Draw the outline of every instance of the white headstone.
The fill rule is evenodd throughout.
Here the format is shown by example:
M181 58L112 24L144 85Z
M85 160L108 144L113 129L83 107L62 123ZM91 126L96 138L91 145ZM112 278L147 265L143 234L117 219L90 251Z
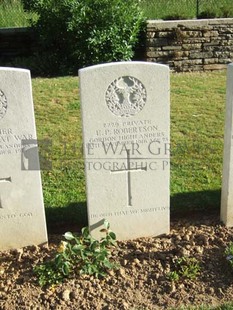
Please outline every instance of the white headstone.
M221 206L221 219L226 226L233 226L233 63L228 65L227 74L227 86L226 101L225 124L224 144L223 167L222 183Z
M40 174L38 153L36 139L36 132L34 116L30 73L28 70L8 68L0 68L0 250L4 250L31 245L39 245L47 242L47 236Z
M141 62L122 62L94 66L79 70L80 81L83 128L84 148L89 226L93 236L98 238L101 225L105 219L110 223L111 228L117 235L118 240L123 240L149 236L154 236L169 232L170 215L169 206L170 195L169 188L169 178L170 174L169 161L169 133L170 123L169 100L169 68L163 65Z

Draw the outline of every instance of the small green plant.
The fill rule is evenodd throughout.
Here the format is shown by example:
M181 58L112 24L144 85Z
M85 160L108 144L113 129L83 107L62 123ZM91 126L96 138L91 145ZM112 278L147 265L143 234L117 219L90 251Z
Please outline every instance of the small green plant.
M168 279L172 281L178 281L181 279L179 278L188 279L196 279L200 272L200 267L199 263L195 258L187 257L184 256L184 257L179 258L174 261L174 268L175 270L170 272L168 275Z
M229 246L226 248L225 252L226 258L232 268L233 268L233 242L230 242Z
M178 271L170 271L172 272L168 273L167 277L170 281L175 282L179 281L180 277L178 273L176 272Z
M53 260L44 263L34 268L35 273L38 277L39 283L42 286L58 284L68 277L79 274L80 275L84 274L93 275L96 277L105 277L107 269L112 269L118 266L110 261L111 255L110 248L116 244L116 235L110 229L109 223L106 220L104 224L105 228L100 231L106 235L99 241L93 238L90 234L88 227L83 228L79 237L70 232L67 232L63 235L66 241L62 241L57 250L57 254Z

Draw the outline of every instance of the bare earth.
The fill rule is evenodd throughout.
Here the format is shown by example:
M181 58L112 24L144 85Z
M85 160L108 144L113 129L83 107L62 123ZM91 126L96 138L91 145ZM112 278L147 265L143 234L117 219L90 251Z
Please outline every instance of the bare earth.
M141 310L178 308L179 306L198 305L219 305L224 302L233 301L233 274L224 255L225 248L233 238L233 229L225 227L219 223L217 214L207 216L189 216L189 218L173 219L170 234L155 238L145 238L124 242L118 242L118 246L112 255L121 265L120 269L110 273L106 278L101 280L86 276L81 278L69 279L62 284L49 289L40 289L33 272L33 266L53 256L56 247L62 239L62 235L50 235L49 248L27 247L22 250L2 252L0 260L0 310L41 309L74 309L109 310L114 309L119 310L128 309ZM173 283L167 279L167 274L173 267L173 259L184 255L194 257L200 262L201 272L197 280L182 280Z

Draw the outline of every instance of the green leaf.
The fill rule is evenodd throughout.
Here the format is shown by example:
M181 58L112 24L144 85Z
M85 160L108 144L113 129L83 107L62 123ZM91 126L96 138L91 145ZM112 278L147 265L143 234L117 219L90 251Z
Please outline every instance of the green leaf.
M56 256L54 261L55 263L55 265L59 266L62 261L62 256L63 255L59 254L57 255Z
M102 262L106 259L106 255L103 253L102 253L98 255L97 258L98 261L102 261Z
M104 227L108 230L110 227L110 225L108 221L106 219L104 222Z
M109 237L110 235L111 239L116 240L116 234L115 233L111 231L110 233L109 231Z
M83 227L85 228L82 228L81 232L83 237L86 238L88 238L90 236L89 232L89 228L87 227Z
M84 249L84 246L81 244L77 244L73 246L72 250L76 252L80 251Z
M67 262L65 262L62 267L62 271L64 275L68 276L70 272L70 264Z
M103 262L105 264L103 265L109 269L112 269L113 268L113 264L108 260L107 259Z
M74 235L70 232L66 232L63 236L66 238L64 239L71 241L69 240L74 240L75 239Z

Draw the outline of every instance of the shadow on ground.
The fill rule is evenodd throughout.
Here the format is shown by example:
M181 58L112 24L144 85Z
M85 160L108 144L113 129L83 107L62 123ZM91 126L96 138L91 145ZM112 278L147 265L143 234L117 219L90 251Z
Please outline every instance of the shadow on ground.
M219 220L220 201L221 195L221 190L208 190L210 191L191 192L178 194L171 196L171 220L179 218L186 218L187 220L200 219L204 216L212 215L216 216L216 220ZM88 225L87 214L87 206L86 202L74 202L66 206L58 207L46 207L46 219L47 223L48 233L53 234L62 234L66 232L66 231L79 232L83 226L84 227Z
M81 228L87 226L88 221L87 220L87 209L86 202L75 202L73 203L68 204L70 205L59 207L48 207L44 210L46 210L46 218L48 233L53 234L57 234L64 233L67 231L77 232L81 230Z
M182 215L186 215L188 216L193 214L201 212L205 214L207 214L211 212L215 212L213 213L219 212L220 208L221 195L221 191L220 189L218 190L213 190L193 192L181 193L173 195L170 200L171 212L171 216Z

